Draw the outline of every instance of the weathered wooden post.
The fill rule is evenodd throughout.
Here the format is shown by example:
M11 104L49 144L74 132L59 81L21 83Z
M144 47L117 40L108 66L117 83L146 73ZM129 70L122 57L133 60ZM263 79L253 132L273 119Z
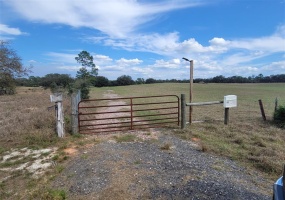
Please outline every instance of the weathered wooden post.
M50 94L50 98L51 102L55 102L56 118L56 124L58 137L64 137L64 117L63 113L62 98L62 94L60 93L55 93L51 95Z
M259 104L262 116L263 120L266 121L266 117L264 109L263 104L261 99L257 100L259 101Z
M70 119L72 119L71 124L72 122L72 134L77 134L78 132L78 104L81 100L81 92L79 89L77 92L72 94L71 99L72 118Z
M181 94L181 129L184 129L186 125L186 105L185 98L185 94Z

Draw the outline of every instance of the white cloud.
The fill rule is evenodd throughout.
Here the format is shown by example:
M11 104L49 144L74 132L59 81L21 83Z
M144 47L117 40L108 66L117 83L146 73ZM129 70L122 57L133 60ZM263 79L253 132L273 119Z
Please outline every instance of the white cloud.
M179 68L180 66L180 60L178 59L174 59L167 61L160 59L162 60L156 60L154 64L153 65L149 65L149 67L156 68L163 68L168 69L173 68L171 69Z
M116 61L116 63L120 66L128 66L137 65L143 62L143 61L136 58L134 59L128 59L122 58Z
M155 19L157 14L163 13L184 8L198 6L202 2L194 1L179 0L175 1L169 0L164 1L146 2L141 2L134 0L107 0L103 1L99 0L59 0L42 1L36 0L24 0L26 1L11 0L2 2L8 5L25 18L32 21L37 21L45 23L57 23L69 25L75 27L87 27L96 29L110 36L120 38L125 37L130 33L135 31L138 26Z
M12 35L16 36L25 34L27 33L22 32L19 28L15 28L9 27L10 26L4 24L0 24L0 34L3 35Z

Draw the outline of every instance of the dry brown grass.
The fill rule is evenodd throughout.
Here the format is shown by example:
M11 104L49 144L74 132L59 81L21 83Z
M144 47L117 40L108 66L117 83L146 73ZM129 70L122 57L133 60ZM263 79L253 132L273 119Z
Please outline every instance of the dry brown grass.
M0 159L8 150L24 147L35 149L56 146L62 150L66 147L65 144L70 136L66 140L62 140L57 137L55 129L55 109L48 111L48 107L55 104L50 102L50 91L39 88L18 87L16 95L4 96L0 96L0 127ZM27 172L18 170L13 172L0 171L0 199L34 199L33 197L35 193L40 193L41 197L48 197L51 199L59 192L45 186L49 179L56 175L57 166L53 169L55 173L48 174L40 179L36 180ZM69 121L70 106L69 97L65 96L63 104L65 113L65 117L66 133L68 137L70 128L70 119ZM59 163L65 160L68 157L60 152L58 158L55 162Z
M3 148L8 149L12 147L25 146L30 145L41 146L43 147L52 145L58 140L55 131L55 113L54 109L48 111L47 107L54 105L54 103L51 103L49 96L52 93L48 90L45 90L41 88L36 88L19 87L17 90L17 94L8 96L0 96L0 110L1 114L0 119L0 123L1 127L0 132L0 146ZM64 101L64 109L66 114L70 112L69 98L67 97ZM66 115L66 128L69 132L69 121L70 116Z

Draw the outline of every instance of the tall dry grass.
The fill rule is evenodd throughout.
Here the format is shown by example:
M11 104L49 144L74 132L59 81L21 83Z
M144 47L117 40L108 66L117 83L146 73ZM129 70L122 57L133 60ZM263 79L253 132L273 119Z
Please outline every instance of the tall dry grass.
M53 109L48 110L48 107L52 106L55 104L50 102L50 90L45 90L42 88L37 88L19 87L15 95L0 96L0 135L0 145L2 149L8 149L12 147L31 146L39 146L43 147L55 144L58 140L55 128L55 110ZM67 131L69 130L69 123L70 103L69 97L64 97L64 107Z

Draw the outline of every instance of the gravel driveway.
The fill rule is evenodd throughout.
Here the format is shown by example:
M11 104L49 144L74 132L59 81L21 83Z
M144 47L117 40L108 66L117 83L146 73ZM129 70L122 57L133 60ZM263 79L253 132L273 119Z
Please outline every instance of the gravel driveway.
M255 200L270 199L271 197L267 195L271 188L272 184L254 172L248 172L233 161L225 158L215 156L202 152L196 144L191 142L182 140L169 132L169 130L162 129L139 133L133 132L132 134L143 136L144 140L140 139L134 142L127 142L117 143L112 136L107 139L101 140L101 142L81 151L70 161L68 165L57 179L53 183L55 188L64 189L68 192L68 199L167 199L248 199Z

